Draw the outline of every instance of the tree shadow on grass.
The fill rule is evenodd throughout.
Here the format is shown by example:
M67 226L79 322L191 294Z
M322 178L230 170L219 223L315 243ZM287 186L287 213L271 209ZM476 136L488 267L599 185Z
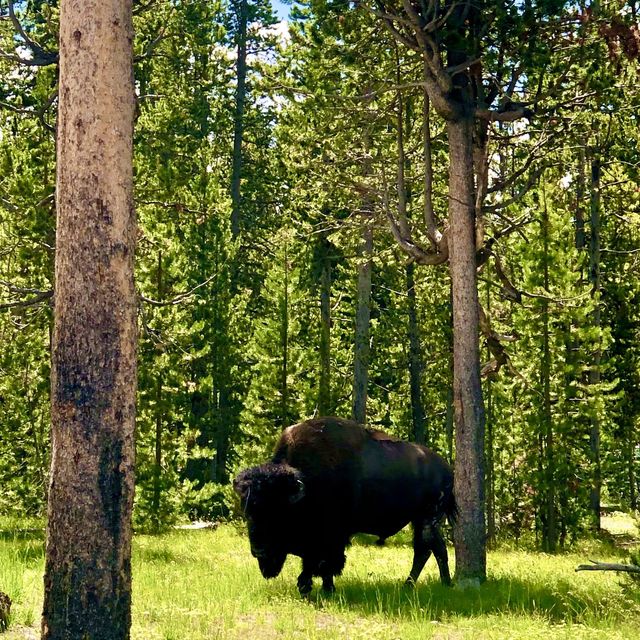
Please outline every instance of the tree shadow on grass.
M444 587L437 581L425 581L413 589L389 580L371 582L345 579L339 584L335 595L327 596L318 591L317 602L321 606L331 598L342 607L364 614L382 614L391 618L410 620L421 619L440 620L451 616L472 617L495 614L532 615L542 616L552 622L581 622L600 618L605 614L609 617L617 615L611 608L614 596L603 598L584 592L576 592L568 581L558 581L551 585L534 584L515 579L498 578L489 580L478 588L460 589ZM625 607L617 595L616 599L620 618L624 617ZM629 605L634 607L634 602L630 600Z

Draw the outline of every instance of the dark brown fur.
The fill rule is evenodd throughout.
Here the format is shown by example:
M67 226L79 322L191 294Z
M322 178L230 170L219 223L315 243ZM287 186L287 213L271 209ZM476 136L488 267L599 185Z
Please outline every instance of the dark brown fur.
M386 539L411 522L414 530L414 559L408 582L414 584L432 551L436 557L443 583L450 584L446 546L437 527L444 516L454 520L457 511L453 494L453 475L450 467L442 457L423 446L395 439L380 431L371 430L349 420L329 417L305 421L284 429L271 464L250 469L237 476L235 487L242 500L247 518L252 548L266 577L277 575L288 553L302 557L303 567L297 583L302 594L310 592L313 576L322 576L324 589L333 590L333 577L340 574L345 562L345 548L354 533L370 533ZM279 493L276 501L273 491L261 491L260 487L286 485L279 476L289 476L287 495Z

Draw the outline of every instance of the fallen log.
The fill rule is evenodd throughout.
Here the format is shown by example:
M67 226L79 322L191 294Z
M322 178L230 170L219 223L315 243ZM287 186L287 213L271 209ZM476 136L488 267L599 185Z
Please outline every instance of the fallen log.
M589 561L593 564L580 564L574 571L582 571L586 570L593 571L615 571L631 573L640 573L640 567L632 564L614 563L608 563L592 560Z

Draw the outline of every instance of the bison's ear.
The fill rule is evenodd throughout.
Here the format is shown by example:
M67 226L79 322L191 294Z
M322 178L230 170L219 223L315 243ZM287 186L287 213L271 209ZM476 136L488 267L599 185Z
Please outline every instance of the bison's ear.
M299 502L305 495L305 486L303 482L300 478L296 477L295 482L294 488L289 498L289 502L292 504Z

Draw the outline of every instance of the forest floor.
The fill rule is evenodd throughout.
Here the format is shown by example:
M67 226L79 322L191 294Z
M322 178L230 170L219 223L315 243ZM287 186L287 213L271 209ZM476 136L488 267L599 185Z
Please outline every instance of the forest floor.
M260 576L256 561L250 556L248 542L241 526L223 525L215 529L177 530L160 535L135 535L133 567L134 602L132 640L293 639L404 640L525 639L590 639L625 640L640 639L640 589L631 587L624 578L608 572L575 573L575 566L588 560L619 561L626 551L617 546L618 539L627 546L639 537L631 519L615 513L603 521L611 534L611 540L582 542L565 552L552 556L510 544L488 554L489 578L480 588L464 590L440 586L434 561L430 561L415 591L401 586L411 564L410 537L405 531L379 549L370 539L358 538L348 551L344 575L336 580L337 593L325 597L316 587L309 599L300 599L295 584L300 561L289 557L281 577L267 582ZM42 596L43 530L0 521L0 589L13 597L12 623L2 640L37 639Z

